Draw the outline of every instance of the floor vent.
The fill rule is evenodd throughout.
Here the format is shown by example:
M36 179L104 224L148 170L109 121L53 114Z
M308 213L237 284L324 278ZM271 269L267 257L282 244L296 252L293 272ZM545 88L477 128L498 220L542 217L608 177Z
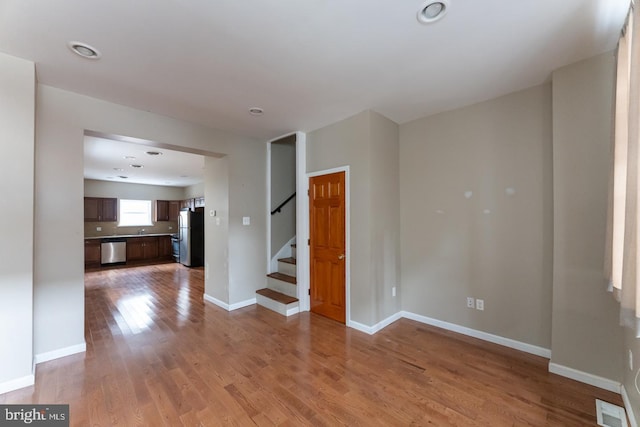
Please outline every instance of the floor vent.
M621 407L598 399L596 399L597 423L599 426L608 427L628 427L625 410Z

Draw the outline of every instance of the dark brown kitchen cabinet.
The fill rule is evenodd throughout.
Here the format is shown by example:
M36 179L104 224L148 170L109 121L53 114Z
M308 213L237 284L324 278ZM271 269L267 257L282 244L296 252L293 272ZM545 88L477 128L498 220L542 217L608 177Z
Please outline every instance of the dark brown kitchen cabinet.
M194 210L195 206L195 204L194 199L185 199L180 202L180 209L185 209Z
M84 222L113 222L117 221L117 198L108 198L86 197L84 199Z
M159 250L158 237L152 236L154 237L136 237L127 239L127 262L132 261L149 260L158 258Z
M155 221L177 221L179 213L180 207L180 202L178 201L156 200L156 210Z
M85 266L99 266L101 262L101 239L85 239Z
M171 236L158 236L158 254L159 258L168 259L172 257L173 253L172 247Z

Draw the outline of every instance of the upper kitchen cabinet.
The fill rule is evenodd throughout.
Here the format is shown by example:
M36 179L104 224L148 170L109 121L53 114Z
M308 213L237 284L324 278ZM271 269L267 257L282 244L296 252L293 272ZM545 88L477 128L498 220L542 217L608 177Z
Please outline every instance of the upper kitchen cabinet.
M194 207L196 208L203 207L204 209L205 205L205 201L204 197L199 197L194 199Z
M156 200L156 211L155 209L156 217L155 221L177 221L178 219L180 207L180 201Z
M85 222L113 222L117 221L117 198L107 198L85 197L84 200L84 218Z
M194 199L185 199L180 202L180 209L186 209L193 210L195 206Z

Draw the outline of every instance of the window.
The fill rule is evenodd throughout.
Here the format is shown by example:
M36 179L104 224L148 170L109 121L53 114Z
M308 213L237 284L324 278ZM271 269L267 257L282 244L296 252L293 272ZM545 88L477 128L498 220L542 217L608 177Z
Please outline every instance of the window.
M150 200L135 200L119 199L119 221L118 226L149 226L153 225L152 220L152 204Z

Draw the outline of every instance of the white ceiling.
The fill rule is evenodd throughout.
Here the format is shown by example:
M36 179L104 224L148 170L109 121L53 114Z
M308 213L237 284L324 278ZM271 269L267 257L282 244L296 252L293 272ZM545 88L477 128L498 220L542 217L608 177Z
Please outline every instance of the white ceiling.
M85 136L84 147L84 156L85 178L90 179L129 183L183 187L203 182L204 162L204 156L120 141L91 136ZM145 153L149 151L161 152L161 155L151 156ZM132 164L144 166L141 168L132 168Z
M0 0L0 51L36 62L40 83L266 140L297 130L310 131L367 109L374 109L399 123L491 98L547 81L553 69L614 48L630 0L450 0L449 14L437 24L420 25L415 17L425 0L188 0L111 0L107 1L63 0L50 1ZM104 57L96 62L71 54L66 44L72 40L89 43L99 49ZM248 115L248 107L264 107L265 113L261 118Z

